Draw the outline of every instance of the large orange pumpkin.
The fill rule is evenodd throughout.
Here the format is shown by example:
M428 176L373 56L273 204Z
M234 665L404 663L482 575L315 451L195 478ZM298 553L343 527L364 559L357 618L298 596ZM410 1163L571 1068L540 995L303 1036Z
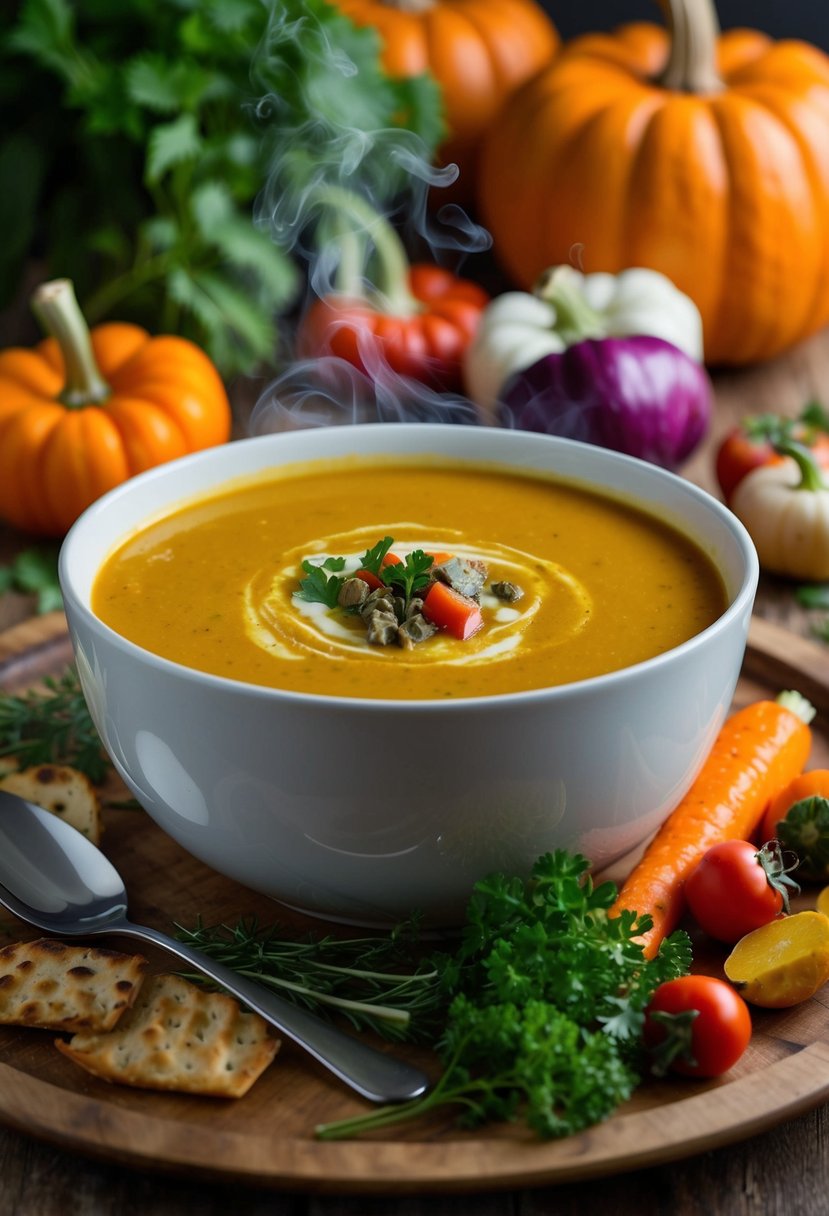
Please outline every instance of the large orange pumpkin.
M28 533L59 537L96 498L134 474L187 453L224 442L230 435L231 411L222 380L206 354L188 340L173 336L152 337L137 325L116 322L103 324L88 332L68 280L58 280L38 288L33 301L36 313L51 335L33 349L9 348L0 352L0 517Z
M665 0L669 29L638 22L610 34L579 37L505 105L484 145L479 182L480 209L501 262L521 285L529 286L544 268L573 259L589 272L645 265L662 272L697 303L703 318L706 361L739 365L774 356L829 321L829 56L802 41L775 41L753 30L720 33L710 0Z
M449 135L438 156L441 163L457 162L461 171L454 198L470 197L474 189L478 148L483 134L509 94L549 61L560 44L554 25L536 0L336 0L337 5L356 25L376 27L383 42L383 65L391 77L405 78L430 71L441 87Z

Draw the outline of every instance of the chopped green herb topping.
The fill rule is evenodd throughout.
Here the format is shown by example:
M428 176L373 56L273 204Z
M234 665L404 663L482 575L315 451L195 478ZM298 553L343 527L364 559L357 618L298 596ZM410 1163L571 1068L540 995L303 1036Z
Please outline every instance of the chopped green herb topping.
M301 582L297 593L298 597L309 602L319 602L333 609L337 606L339 593L346 579L337 574L326 575L326 570L343 570L346 560L340 557L326 559L322 564L316 564L307 559L301 563L306 576Z
M360 568L365 570L379 577L383 560L389 552L394 541L392 537L386 536L375 545L367 550L360 559Z
M407 555L399 564L385 566L380 572L379 576L385 584L400 592L406 602L406 609L416 592L422 589L429 583L434 559L419 548Z

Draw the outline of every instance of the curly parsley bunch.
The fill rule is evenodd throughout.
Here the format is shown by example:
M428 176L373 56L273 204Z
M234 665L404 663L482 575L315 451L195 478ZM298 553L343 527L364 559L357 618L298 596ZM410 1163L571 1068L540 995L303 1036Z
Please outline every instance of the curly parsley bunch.
M612 918L607 915L617 892L613 883L592 885L587 858L560 850L539 857L528 879L491 874L475 886L459 951L435 958L449 1002L446 1023L437 1047L444 1069L435 1087L421 1099L316 1129L323 1139L341 1138L417 1117L439 1107L457 1106L462 1125L522 1117L537 1134L546 1138L568 1135L602 1120L632 1093L640 1078L644 1010L655 988L666 980L687 973L692 958L688 935L678 931L664 942L656 959L647 960L636 938L649 927L650 919L628 911Z

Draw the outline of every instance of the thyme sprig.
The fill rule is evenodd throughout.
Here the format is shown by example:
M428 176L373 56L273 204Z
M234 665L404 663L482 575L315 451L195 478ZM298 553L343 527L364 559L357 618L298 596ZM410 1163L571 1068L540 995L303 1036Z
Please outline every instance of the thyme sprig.
M376 1029L390 1038L423 1041L435 1049L443 1069L434 1087L419 1099L316 1128L319 1139L339 1139L414 1119L441 1108L451 1108L463 1126L521 1118L543 1139L572 1133L607 1117L636 1087L645 1068L642 1034L646 1005L659 983L689 971L691 943L683 931L670 935L654 959L645 959L640 939L651 920L630 911L608 916L617 892L612 882L594 886L584 857L558 850L538 858L529 877L489 874L474 884L461 937L438 950L418 941L416 920L383 937L284 940L278 927L263 934L252 921L210 929L178 930L180 937L231 967L320 1012L345 1014L355 1027Z
M417 919L404 922L387 935L339 939L332 936L291 939L279 923L262 930L254 919L242 919L235 925L205 926L199 919L193 928L176 925L178 938L239 973L277 991L321 1015L341 1015L357 1030L371 1030L392 1041L431 1041L444 1000L438 968L417 947ZM187 977L200 982L200 976Z
M20 767L49 763L70 765L82 772L93 782L103 781L109 769L109 762L89 712L75 668L71 667L58 677L49 677L44 680L44 690L31 690L19 695L0 693L0 756L14 756Z

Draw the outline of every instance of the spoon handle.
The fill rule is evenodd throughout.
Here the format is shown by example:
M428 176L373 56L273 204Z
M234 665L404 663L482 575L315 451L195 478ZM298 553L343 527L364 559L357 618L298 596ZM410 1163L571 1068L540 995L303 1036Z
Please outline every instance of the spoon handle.
M139 939L157 945L216 982L300 1046L354 1090L371 1101L386 1103L400 1102L420 1096L430 1084L424 1073L405 1062L385 1054L336 1028L315 1015L240 975L196 950L153 929L123 920L108 927L108 932Z

